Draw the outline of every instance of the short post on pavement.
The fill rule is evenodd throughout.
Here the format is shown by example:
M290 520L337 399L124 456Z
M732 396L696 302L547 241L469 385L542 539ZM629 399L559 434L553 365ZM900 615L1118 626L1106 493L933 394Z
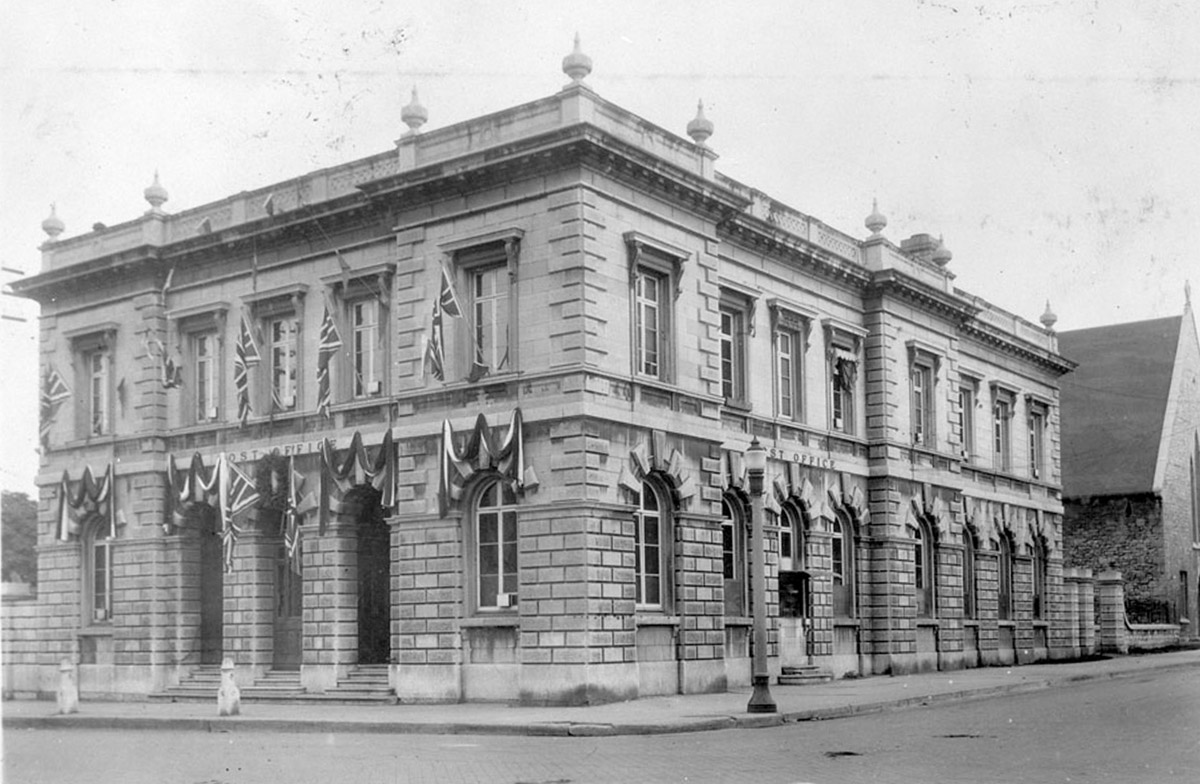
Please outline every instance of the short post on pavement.
M766 560L764 545L764 486L767 457L766 450L755 436L744 457L749 481L749 491L751 499L751 540L752 580L751 584L753 613L752 694L747 707L749 713L777 713L777 707L769 688L769 674L767 661Z

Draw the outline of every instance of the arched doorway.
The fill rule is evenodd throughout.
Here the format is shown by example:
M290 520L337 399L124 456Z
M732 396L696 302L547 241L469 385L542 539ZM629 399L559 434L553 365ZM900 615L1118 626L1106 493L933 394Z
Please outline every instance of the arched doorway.
M390 561L390 530L385 520L379 493L370 489L361 489L356 500L359 504L357 519L358 596L358 664L387 664L390 658Z
M200 664L220 664L223 656L223 577L224 571L222 537L215 508L198 502L192 506L187 513L199 534L199 618Z
M808 540L806 523L802 513L794 502L783 505L780 522L779 598L780 604L779 634L781 665L789 667L803 666L810 663L812 654L812 613L811 584L807 561Z

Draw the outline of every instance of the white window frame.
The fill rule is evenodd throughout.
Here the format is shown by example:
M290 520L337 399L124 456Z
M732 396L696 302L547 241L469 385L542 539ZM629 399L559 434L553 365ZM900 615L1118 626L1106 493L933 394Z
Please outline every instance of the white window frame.
M822 318L826 353L827 385L829 404L829 430L847 435L856 435L858 420L858 393L862 344L867 330L831 317Z
M507 482L497 478L486 480L479 488L470 516L472 541L473 597L476 611L484 613L515 611L519 593L519 522L517 500L514 492ZM484 547L495 547L496 572L484 575ZM485 542L482 530L484 519L494 517L495 538ZM495 591L484 590L487 577L495 577ZM495 500L488 500L493 493Z
M450 276L460 305L464 311L462 318L443 317L446 382L459 381L477 381L486 376L471 374L477 357L482 354L487 378L519 371L520 321L518 278L524 230L512 227L495 231L455 239L437 246L444 255L443 267ZM496 290L483 297L477 294L477 278L481 275L495 275ZM496 321L505 321L503 339L497 339ZM439 270L433 284L435 297L440 293L441 275ZM481 316L488 317L485 325Z
M84 619L87 626L111 624L113 609L113 552L109 521L96 514L86 525L82 544L85 556L85 562L83 572Z
M1013 469L1012 448L1012 420L1015 415L1017 391L998 382L992 382L992 454L993 468L999 472L1011 473Z
M670 509L666 497L649 481L643 481L634 512L635 592L635 605L639 610L666 611L670 605L669 570L672 526ZM653 544L648 534L652 529L655 533ZM647 503L647 499L653 499L653 509ZM654 564L655 572L649 569L648 564ZM656 585L651 584L656 579Z
M629 280L631 347L631 370L634 376L669 383L675 379L675 303L680 295L684 268L691 253L673 245L632 230L624 235L629 254ZM650 311L656 314L655 326L652 332L645 317ZM650 281L656 286L652 296L646 292Z
M382 305L374 295L352 298L346 302L346 308L350 338L350 355L349 359L351 398L361 400L379 396L385 392L383 378L385 369L383 330L384 315ZM364 318L368 313L370 318Z
M242 300L250 305L253 316L252 326L259 332L255 337L263 358L260 366L250 372L266 374L266 383L251 384L251 389L259 388L259 405L254 407L255 411L286 414L298 412L302 407L305 373L304 337L306 284L295 283L281 287L244 296ZM280 377L279 352L290 343L295 347L290 356L285 351L282 369L292 383L280 390L278 383ZM285 335L279 340L274 333L274 323L295 321L295 329L291 340ZM290 406L287 399L288 394L292 396Z
M300 375L300 322L297 314L293 312L273 315L265 319L267 344L266 348L272 411L295 412L299 407Z

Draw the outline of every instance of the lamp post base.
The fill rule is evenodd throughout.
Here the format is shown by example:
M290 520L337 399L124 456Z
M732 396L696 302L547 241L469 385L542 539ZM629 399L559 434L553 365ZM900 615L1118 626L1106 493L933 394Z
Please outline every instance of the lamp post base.
M769 689L769 676L754 675L753 680L753 692L747 706L747 713L777 713L777 707Z

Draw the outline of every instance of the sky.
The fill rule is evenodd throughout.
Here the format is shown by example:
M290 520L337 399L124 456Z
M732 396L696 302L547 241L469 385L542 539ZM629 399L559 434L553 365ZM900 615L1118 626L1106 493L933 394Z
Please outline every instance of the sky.
M713 124L718 170L840 230L865 239L863 222L876 198L893 243L920 232L943 236L959 286L1033 322L1051 302L1059 331L1180 314L1187 279L1200 290L1200 265L1188 251L1200 212L1200 69L1200 5L1180 2L925 2L921 0L774 0L430 2L230 0L43 2L7 2L0 37L0 260L5 282L40 270L41 223L53 202L70 238L99 221L111 225L136 218L148 208L141 194L158 170L171 213L388 149L405 130L399 115L415 86L433 129L553 94L569 81L560 68L577 32L595 67L587 82L599 95L681 136L701 99ZM0 487L35 492L38 371L36 305L5 295L0 322L0 406Z

